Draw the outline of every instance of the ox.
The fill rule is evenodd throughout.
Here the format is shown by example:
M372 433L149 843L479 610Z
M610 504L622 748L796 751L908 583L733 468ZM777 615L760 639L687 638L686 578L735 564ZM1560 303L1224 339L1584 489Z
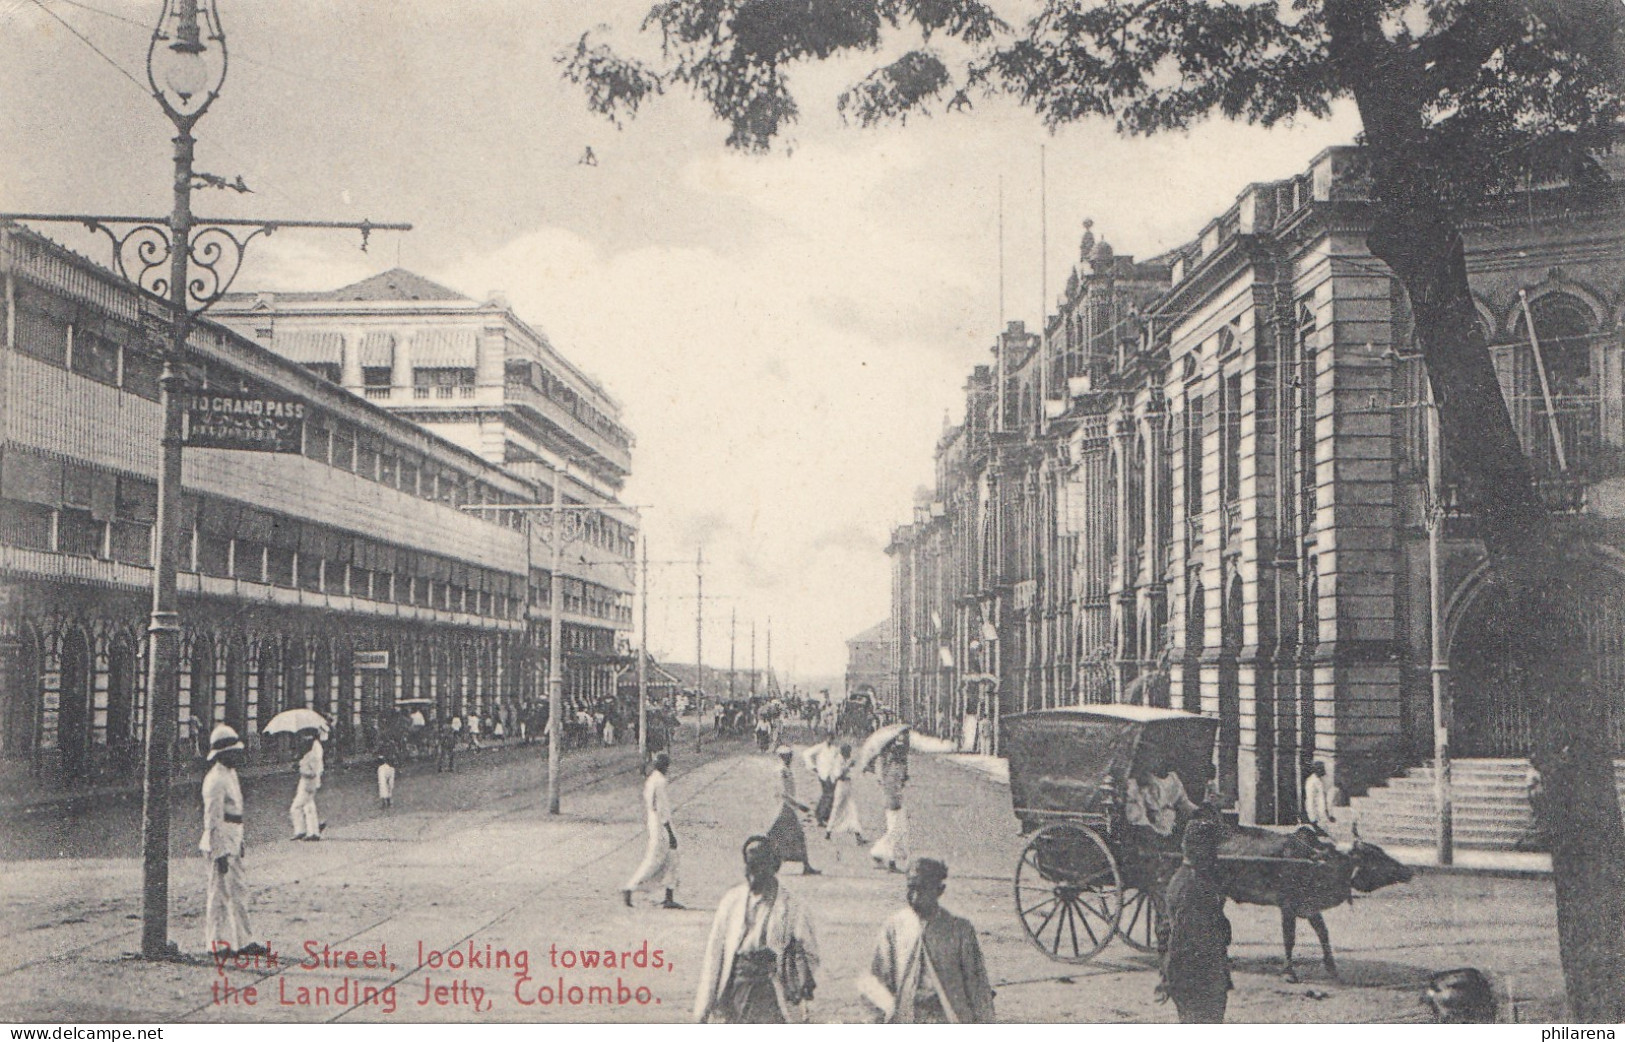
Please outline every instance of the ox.
M1360 841L1357 831L1350 851L1341 852L1306 828L1292 834L1239 825L1228 829L1219 847L1221 884L1226 895L1237 902L1279 907L1281 914L1284 954L1284 978L1297 982L1293 959L1297 918L1306 918L1320 940L1325 968L1335 980L1338 973L1322 911L1351 900L1351 891L1366 893L1412 879L1413 871L1374 845Z

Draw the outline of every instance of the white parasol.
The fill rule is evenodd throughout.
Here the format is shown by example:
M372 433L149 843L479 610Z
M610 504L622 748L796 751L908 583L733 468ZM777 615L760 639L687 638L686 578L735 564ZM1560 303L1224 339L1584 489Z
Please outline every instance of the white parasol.
M274 716L262 729L262 734L295 733L307 730L316 730L324 733L328 731L329 726L325 718L311 709L301 707L284 711Z
M856 766L860 772L868 770L876 758L890 745L901 738L906 738L911 726L904 723L894 723L883 726L871 733L862 746L856 758Z

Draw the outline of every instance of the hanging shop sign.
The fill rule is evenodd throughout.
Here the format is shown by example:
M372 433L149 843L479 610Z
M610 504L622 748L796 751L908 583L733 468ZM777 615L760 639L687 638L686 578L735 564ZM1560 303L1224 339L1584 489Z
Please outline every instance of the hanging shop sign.
M187 429L184 444L193 447L297 454L302 451L304 421L308 405L300 399L283 397L208 392L189 394L186 398Z

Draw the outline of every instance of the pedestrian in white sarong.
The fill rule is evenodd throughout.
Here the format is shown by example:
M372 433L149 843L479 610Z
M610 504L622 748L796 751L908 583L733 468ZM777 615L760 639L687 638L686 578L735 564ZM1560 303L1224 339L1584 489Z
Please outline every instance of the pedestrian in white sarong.
M832 771L835 782L833 801L825 839L832 839L836 834L851 833L860 847L864 842L861 823L854 796L851 775L853 765L851 757L851 744L843 743L836 756L832 758Z
M309 744L299 762L299 778L294 799L290 807L290 817L295 833L293 840L319 841L324 826L321 822L315 799L316 792L320 790L324 771L324 755L322 743L317 731L309 730L300 733L309 735Z
M891 871L901 871L898 864L908 862L908 823L903 804L903 790L907 780L908 736L905 732L885 747L878 757L881 786L886 798L886 834L870 849L870 855L876 867L883 867Z
M644 858L635 873L623 888L623 899L627 907L632 907L632 894L658 883L664 883L665 898L660 907L678 910L685 907L675 900L675 890L678 885L678 844L673 828L667 776L670 765L670 756L664 751L655 754L651 761L651 769L644 788L644 800L648 837Z

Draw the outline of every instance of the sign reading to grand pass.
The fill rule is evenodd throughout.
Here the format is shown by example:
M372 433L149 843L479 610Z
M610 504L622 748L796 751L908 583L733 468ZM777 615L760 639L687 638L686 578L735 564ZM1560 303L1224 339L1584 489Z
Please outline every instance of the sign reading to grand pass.
M302 450L303 424L307 409L306 402L294 398L218 393L186 395L185 404L188 424L184 442L185 446L299 454Z

